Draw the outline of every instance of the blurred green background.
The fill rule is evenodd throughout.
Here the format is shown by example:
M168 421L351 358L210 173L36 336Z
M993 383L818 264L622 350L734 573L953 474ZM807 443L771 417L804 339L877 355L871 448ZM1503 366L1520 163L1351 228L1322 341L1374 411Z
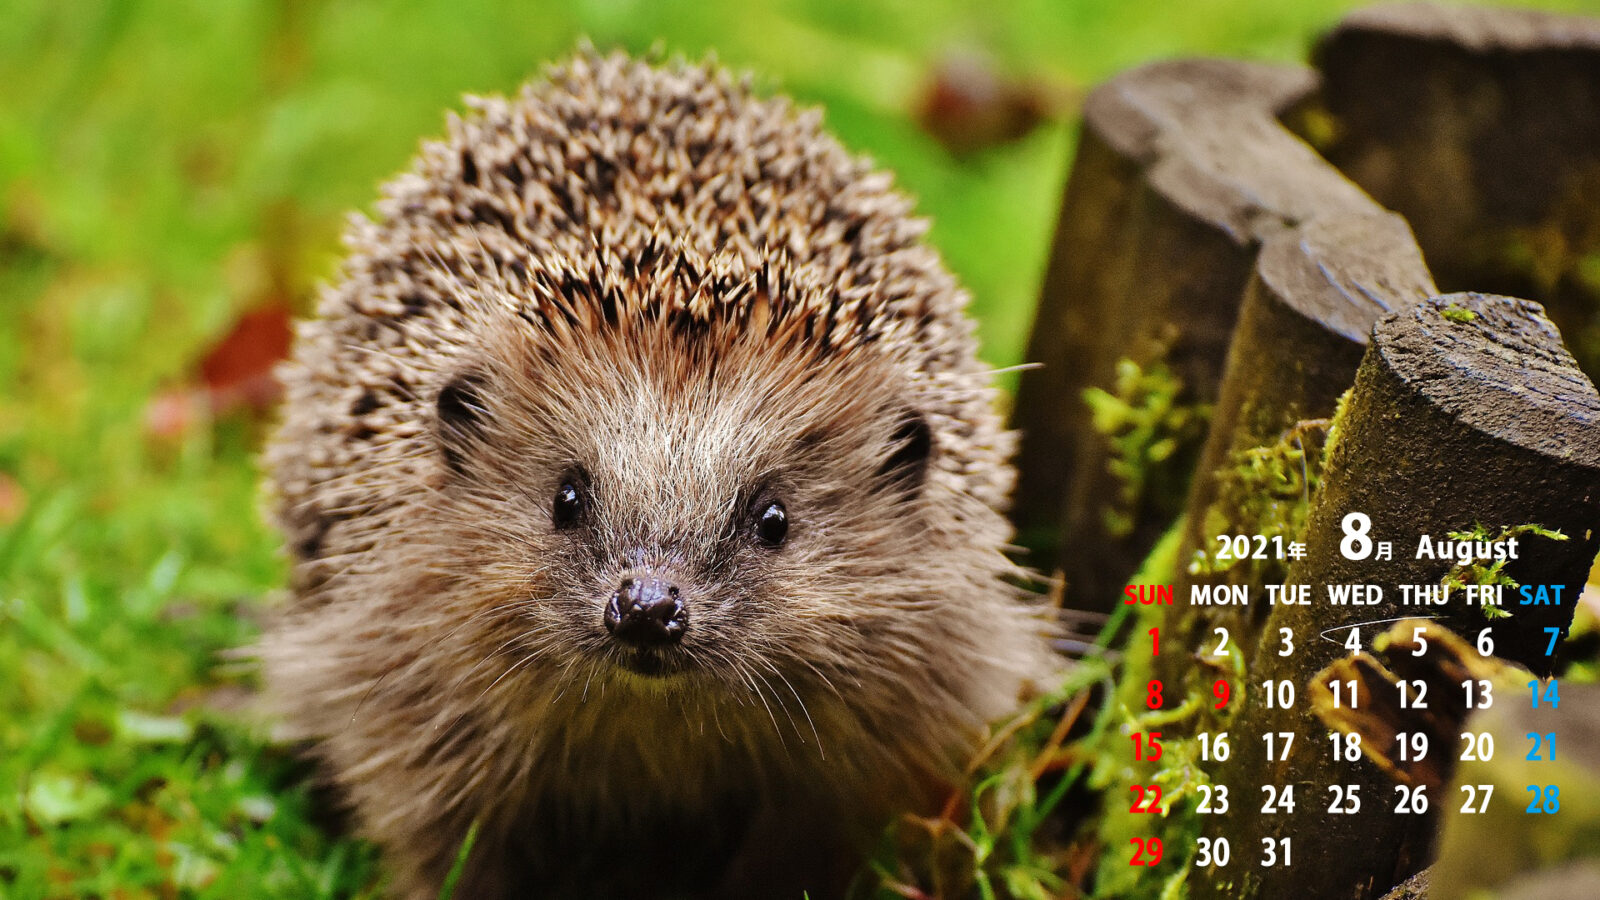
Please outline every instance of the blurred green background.
M465 92L507 92L587 34L599 47L716 56L766 87L826 108L826 121L847 145L889 167L934 223L932 238L972 292L990 362L1018 363L1069 157L1076 101L1099 79L1149 59L1194 53L1293 61L1350 4L1341 0L1142 2L1103 0L803 2L596 0L513 4L470 0L390 3L237 0L70 3L10 0L0 10L0 897L367 896L377 890L373 853L318 817L301 764L236 712L251 682L247 666L223 654L249 641L284 572L273 534L260 522L252 457L264 424L248 410L167 415L162 404L197 384L197 366L242 311L275 302L301 311L335 267L343 212L370 206L377 182L398 170ZM956 87L986 77L1049 114L1019 139L957 153L932 136L917 115L941 70ZM1597 0L1538 5L1600 11Z

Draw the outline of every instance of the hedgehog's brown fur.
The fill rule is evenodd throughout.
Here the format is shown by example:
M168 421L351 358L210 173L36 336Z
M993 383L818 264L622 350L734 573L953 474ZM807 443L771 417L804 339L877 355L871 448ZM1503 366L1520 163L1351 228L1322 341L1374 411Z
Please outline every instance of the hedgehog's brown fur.
M1009 581L1002 506L1012 478L989 377L977 360L964 295L922 238L906 199L819 129L817 116L757 96L713 67L658 66L584 53L511 99L481 99L386 190L376 222L353 219L344 274L300 332L287 380L287 417L266 454L295 561L296 598L261 646L272 690L354 805L362 831L382 843L400 895L433 897L471 823L481 826L459 897L684 890L729 893L804 886L817 898L840 885L816 860L936 797L989 721L1013 707L1021 687L1052 668L1038 616ZM600 612L621 571L666 566L690 596L691 622L669 675L650 677L619 667ZM751 546L744 509L766 494L781 495L794 524L780 549ZM583 470L594 519L578 532L554 530L549 497L575 468Z

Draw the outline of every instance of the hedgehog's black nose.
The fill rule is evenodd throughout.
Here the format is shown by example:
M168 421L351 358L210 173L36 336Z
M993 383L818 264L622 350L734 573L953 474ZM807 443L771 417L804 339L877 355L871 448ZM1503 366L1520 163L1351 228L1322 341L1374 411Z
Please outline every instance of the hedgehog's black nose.
M655 578L630 578L624 579L606 607L604 615L604 625L616 639L636 647L659 647L675 643L680 640L688 626L688 609L676 586Z

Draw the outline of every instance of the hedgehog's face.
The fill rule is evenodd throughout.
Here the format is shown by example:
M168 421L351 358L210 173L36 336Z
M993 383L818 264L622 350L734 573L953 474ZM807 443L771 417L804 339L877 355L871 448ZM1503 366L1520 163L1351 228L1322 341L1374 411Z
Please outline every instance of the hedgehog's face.
M571 677L618 682L651 691L695 684L746 692L841 670L899 649L872 645L905 625L905 606L928 608L949 542L931 539L937 525L929 494L944 489L929 482L935 440L904 375L884 359L818 360L772 351L731 335L718 340L661 329L637 329L542 351L532 342L506 351L504 364L474 367L456 375L438 394L436 436L452 528L474 536L475 550L450 564L466 567L483 604L509 611L505 641L527 649L529 678Z

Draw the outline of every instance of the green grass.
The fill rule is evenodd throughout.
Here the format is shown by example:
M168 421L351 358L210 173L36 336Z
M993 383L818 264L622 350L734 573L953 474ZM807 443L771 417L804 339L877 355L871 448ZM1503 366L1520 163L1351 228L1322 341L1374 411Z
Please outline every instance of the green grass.
M316 820L304 766L233 709L252 675L223 654L249 641L284 574L274 535L259 521L253 464L261 423L225 420L174 442L150 438L143 419L152 395L190 378L195 361L241 310L277 296L305 309L316 283L333 271L342 211L370 204L377 181L398 169L464 91L506 91L586 33L599 45L705 54L757 73L761 83L826 107L828 124L850 145L889 165L935 223L932 237L973 292L987 357L998 366L1018 362L1068 157L1071 126L1054 122L1018 142L959 161L918 130L909 111L931 62L948 50L982 49L1001 70L1081 89L1121 68L1155 57L1201 52L1290 60L1347 4L1339 0L1170 3L910 0L883 3L599 0L539 4L415 2L391 5L250 0L72 3L20 0L0 16L0 313L0 897L369 897L379 889L374 852Z

